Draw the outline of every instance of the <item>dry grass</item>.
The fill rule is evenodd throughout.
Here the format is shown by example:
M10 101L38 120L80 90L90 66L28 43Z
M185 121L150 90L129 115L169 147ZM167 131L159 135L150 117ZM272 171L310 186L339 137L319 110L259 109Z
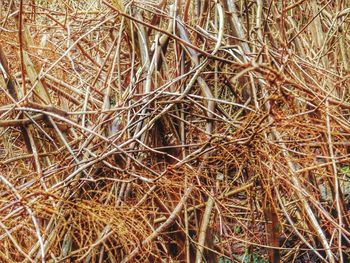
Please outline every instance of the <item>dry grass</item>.
M172 1L37 1L4 0L0 5L0 262L248 262L320 262L349 262L350 230L350 139L349 110L350 7L348 1L251 1L247 0L199 1L182 0Z

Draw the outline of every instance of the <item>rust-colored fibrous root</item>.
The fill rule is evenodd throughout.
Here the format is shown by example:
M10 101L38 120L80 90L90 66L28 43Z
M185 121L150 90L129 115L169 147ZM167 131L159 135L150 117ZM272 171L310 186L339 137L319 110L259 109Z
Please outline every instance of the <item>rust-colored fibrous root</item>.
M337 262L349 262L350 232L350 131L349 118L350 8L347 1L263 1L137 0L33 1L1 0L0 8L0 262L7 262Z

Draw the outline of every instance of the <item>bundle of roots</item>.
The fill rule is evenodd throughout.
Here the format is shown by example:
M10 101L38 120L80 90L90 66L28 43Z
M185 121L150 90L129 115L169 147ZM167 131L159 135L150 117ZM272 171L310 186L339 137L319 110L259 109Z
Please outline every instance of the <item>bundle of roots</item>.
M349 262L350 246L350 105L349 90L350 10L345 1L248 1L152 0L148 1L94 0L78 1L4 0L0 5L0 262L7 262L337 262Z

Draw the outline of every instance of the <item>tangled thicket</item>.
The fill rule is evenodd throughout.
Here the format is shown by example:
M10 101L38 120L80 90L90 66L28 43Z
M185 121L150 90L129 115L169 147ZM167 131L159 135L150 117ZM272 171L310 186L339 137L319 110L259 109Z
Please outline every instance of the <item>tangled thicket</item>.
M350 35L350 7L348 1L333 1L191 0L153 1L90 0L44 1L1 0L0 5L0 248L0 262L278 262L349 262L350 232L350 144L349 99Z

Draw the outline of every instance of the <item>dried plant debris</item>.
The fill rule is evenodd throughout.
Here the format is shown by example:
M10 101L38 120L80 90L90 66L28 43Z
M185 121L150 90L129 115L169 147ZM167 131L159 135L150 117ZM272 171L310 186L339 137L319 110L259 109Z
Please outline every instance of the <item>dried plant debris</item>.
M0 262L9 262L332 262L349 262L350 248L350 70L350 7L348 1L286 1L238 0L206 1L194 0L152 1L90 0L43 1L1 0L0 6Z

